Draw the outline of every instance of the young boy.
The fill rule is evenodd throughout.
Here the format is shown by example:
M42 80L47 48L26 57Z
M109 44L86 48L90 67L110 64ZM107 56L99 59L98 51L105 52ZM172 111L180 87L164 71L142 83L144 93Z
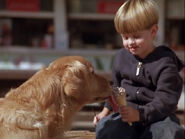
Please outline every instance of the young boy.
M174 53L167 47L163 46L155 47L153 43L158 30L158 11L156 3L152 0L127 0L120 8L117 12L114 21L116 30L121 35L124 47L118 51L115 57L112 72L112 78L114 86L121 87L126 90L127 100L127 106L121 107L119 113L110 113L112 109L108 101L103 110L94 119L94 123L96 126L96 139L184 139L184 129L179 124L179 122L174 113L175 112L182 89L182 80L178 73L182 69L183 65ZM127 123L132 123L132 126L131 126Z

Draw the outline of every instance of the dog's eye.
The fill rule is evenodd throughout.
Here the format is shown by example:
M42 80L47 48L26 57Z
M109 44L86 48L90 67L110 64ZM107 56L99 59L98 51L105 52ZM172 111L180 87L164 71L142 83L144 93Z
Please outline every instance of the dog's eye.
M90 71L93 75L94 73L94 69L92 68L90 68Z
M91 73L94 74L94 70L92 70Z

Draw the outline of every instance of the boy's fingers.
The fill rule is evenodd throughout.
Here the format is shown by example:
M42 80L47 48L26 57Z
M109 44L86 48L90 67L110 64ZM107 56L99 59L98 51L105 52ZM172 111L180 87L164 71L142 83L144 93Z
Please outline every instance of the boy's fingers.
M128 117L125 115L122 116L123 119L127 119Z
M122 108L121 108L120 112L123 113L128 113L130 110L124 107Z
M97 117L95 115L93 122L93 123L95 127L98 121Z
M121 115L128 115L130 113L127 111L123 111L119 113L121 113Z
M130 107L128 106L123 106L122 105L121 110L127 111L125 110L130 110Z
M127 122L128 122L128 119L123 117L122 116L122 121Z

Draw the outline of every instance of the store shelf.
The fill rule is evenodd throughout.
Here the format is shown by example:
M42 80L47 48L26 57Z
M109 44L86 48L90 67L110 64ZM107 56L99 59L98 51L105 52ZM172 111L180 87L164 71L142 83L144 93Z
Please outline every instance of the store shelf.
M32 70L34 69L30 70L31 69L25 70L19 70L21 69L17 70L13 70L9 69L4 70L0 69L0 80L26 80L36 73L39 69L37 70ZM109 80L111 80L111 72L99 71L95 71L97 74L102 76Z
M182 49L182 51L175 51L176 55L183 61L185 62L185 53Z
M181 20L185 19L185 13L184 15L185 11L184 9L185 1L185 0L175 0L177 1L172 0L168 0L166 4L167 15L167 19L170 19Z
M0 80L4 80L2 79L7 80L26 80L31 77L34 73L36 73L37 70L11 70L5 69L7 70L0 70Z
M88 20L113 20L114 18L114 14L105 14L91 13L70 13L69 15L69 19L73 19Z
M167 19L170 20L185 20L185 15L183 16L167 16Z
M41 19L52 19L54 17L54 13L52 12L39 12L41 11L37 12L25 12L11 11L0 11L0 17L16 18L34 18L38 19L36 18Z
M48 65L53 61L58 58L65 56L82 56L88 60L90 62L91 62L95 69L96 70L103 70L106 77L109 73L109 72L111 69L113 58L116 52L116 50L78 50L69 50L51 49L28 48L21 48L15 47L17 48L0 48L0 58L3 64L2 69L18 69L23 66L23 67L25 70L25 66L19 64L23 64L19 62L26 62L26 68L31 65L28 64L30 63L32 64L31 68L27 68L30 69L37 67L42 64L47 65ZM16 64L16 66L12 66L12 63Z
M0 54L15 54L32 55L36 55L41 54L46 55L44 54L49 55L61 55L59 56L66 55L74 55L91 56L113 56L115 54L116 50L100 50L102 49L88 50L80 49L74 50L70 50L54 49L49 49L33 48L29 48L26 46L21 47L15 46L11 46L13 47L1 48L0 49Z

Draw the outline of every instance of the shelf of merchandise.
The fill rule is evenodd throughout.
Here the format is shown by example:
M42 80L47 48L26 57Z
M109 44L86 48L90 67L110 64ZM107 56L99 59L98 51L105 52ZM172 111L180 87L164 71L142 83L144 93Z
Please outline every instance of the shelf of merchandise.
M27 69L29 70L13 70L9 69L3 70L1 68L0 73L0 80L27 80L29 78L39 70ZM108 79L109 80L111 80L111 71L104 71L96 70L96 73Z
M0 48L0 59L8 63L14 62L18 59L20 59L23 61L41 63L46 66L57 58L65 56L82 56L86 58L87 60L91 62L95 69L95 71L108 77L109 79L108 75L109 75L113 57L114 57L116 50L99 50L101 49L95 50L71 50L51 49L46 49L34 48L18 47L14 47ZM22 69L1 69L0 72L0 79L6 78L8 79L12 79L23 78L23 79L27 78L31 75L37 71L38 70L26 69L28 70Z
M41 54L46 55L61 55L59 56L66 55L74 55L91 56L107 56L111 55L111 56L115 54L116 50L112 50L98 49L89 50L79 49L70 50L54 49L46 49L42 48L44 49L38 48L29 48L26 46L18 47L20 46L12 46L10 47L4 48L0 48L0 54L4 54L3 53L8 55L9 54L18 54L25 55L23 54L28 55L37 55Z
M37 12L25 12L11 11L4 11L6 10L2 11L1 9L0 13L0 17L16 18L31 18L46 19L53 19L54 15L54 13L52 12L39 12L41 11Z
M0 72L0 80L26 80L32 76L33 74L37 72L37 70L12 70L8 69L4 70L1 69Z
M180 16L167 16L167 19L170 20L185 20L185 15L184 17Z
M185 62L185 51L183 50L176 50L175 52L178 57L183 61Z
M114 14L106 14L92 13L69 13L69 16L68 14L69 19L73 19L88 20L113 20L114 18Z

